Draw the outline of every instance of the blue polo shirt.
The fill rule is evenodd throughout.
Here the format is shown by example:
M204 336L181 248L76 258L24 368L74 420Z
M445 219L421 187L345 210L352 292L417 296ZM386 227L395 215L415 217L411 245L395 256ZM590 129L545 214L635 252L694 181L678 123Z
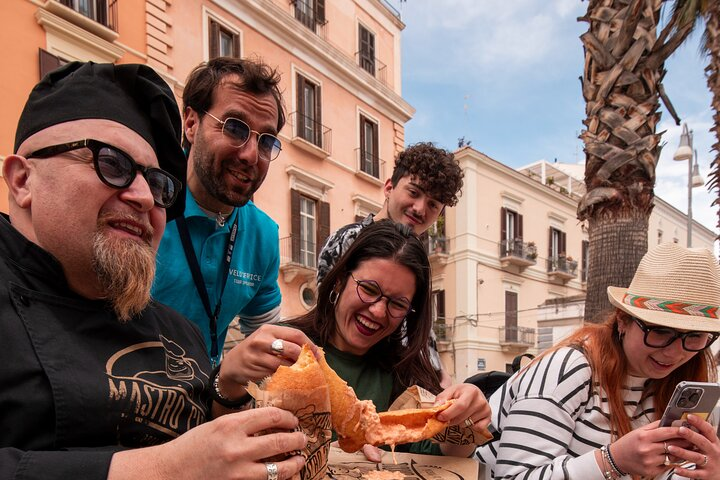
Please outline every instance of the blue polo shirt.
M208 293L211 310L215 310L222 282L226 282L222 300L222 306L217 324L218 346L221 353L230 322L238 314L241 318L241 330L247 334L252 332L242 322L242 316L252 317L263 314L280 305L281 295L278 283L279 261L279 239L278 226L273 220L250 201L245 206L235 209L223 227L218 227L214 219L209 218L199 207L188 189L186 197L185 218L195 252ZM152 291L153 298L175 309L197 324L203 333L209 355L211 345L209 319L192 277L175 221L167 224L159 249L156 262L156 276ZM228 276L222 279L223 261L232 225L237 219L238 229Z

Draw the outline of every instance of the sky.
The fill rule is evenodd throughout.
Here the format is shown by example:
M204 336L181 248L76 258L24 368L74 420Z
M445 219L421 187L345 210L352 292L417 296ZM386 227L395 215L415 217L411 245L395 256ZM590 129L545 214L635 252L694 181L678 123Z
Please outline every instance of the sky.
M431 141L446 149L455 150L462 136L472 147L509 166L516 168L541 160L575 163L584 163L583 143L577 138L583 128L584 108L580 82L584 61L582 45L579 38L589 25L576 19L586 13L588 2L575 0L387 0L400 12L405 28L402 33L402 95L417 111L406 125L405 140L407 145L420 141ZM666 63L665 90L679 116L693 132L701 176L707 181L714 140L709 128L712 124L711 97L703 74L707 59L698 52L703 24ZM657 131L665 131L661 141L665 143L657 169L656 194L685 214L687 210L687 162L672 161L679 144L681 129L661 104L662 117ZM693 218L714 231L717 220L717 207L710 207L714 197L704 186L693 189Z

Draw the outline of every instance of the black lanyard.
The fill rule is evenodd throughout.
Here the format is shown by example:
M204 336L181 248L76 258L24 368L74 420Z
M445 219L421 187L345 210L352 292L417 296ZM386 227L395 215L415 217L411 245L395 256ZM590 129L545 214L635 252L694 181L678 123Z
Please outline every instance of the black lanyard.
M209 320L209 326L211 341L211 359L213 368L217 365L219 358L217 334L217 321L220 313L222 302L222 298L226 284L238 227L238 219L237 215L232 227L224 258L222 281L217 302L214 311L210 309L210 303L208 293L190 237L189 231L184 216L180 216L175 220L182 243L186 258L188 262L197 291L202 301Z

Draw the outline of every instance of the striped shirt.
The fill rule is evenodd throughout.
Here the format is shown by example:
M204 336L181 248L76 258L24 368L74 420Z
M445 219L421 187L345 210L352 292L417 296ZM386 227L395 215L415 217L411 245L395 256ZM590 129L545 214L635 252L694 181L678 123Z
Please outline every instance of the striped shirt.
M603 474L595 459L594 451L610 441L609 404L602 388L599 395L591 391L591 368L585 355L579 349L564 347L542 358L525 370L517 373L489 399L492 410L492 424L501 434L500 441L477 448L477 455L481 462L486 464L494 479L534 479L603 480ZM628 377L622 392L627 413L632 420L632 429L648 424L654 416L653 397L641 399L646 378ZM676 478L666 471L657 479Z

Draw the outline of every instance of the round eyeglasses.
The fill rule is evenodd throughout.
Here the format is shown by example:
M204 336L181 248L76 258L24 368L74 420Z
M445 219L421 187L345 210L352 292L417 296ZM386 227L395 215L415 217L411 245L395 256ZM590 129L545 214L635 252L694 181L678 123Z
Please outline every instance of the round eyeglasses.
M646 346L653 348L661 348L666 347L673 343L677 338L681 338L682 346L686 351L695 352L703 350L712 344L720 335L720 333L693 331L681 332L671 328L665 327L650 327L644 322L635 317L632 317L635 322L644 333L644 342Z
M129 155L118 148L100 141L91 139L86 139L77 141L45 147L29 154L27 158L34 158L45 159L71 151L86 148L92 152L93 164L95 171L102 182L111 187L121 189L129 187L139 171L147 181L156 206L167 208L173 205L181 188L181 182L169 173L161 169L153 167L146 167L137 163Z
M357 295L363 303L370 304L374 304L378 302L383 298L387 298L386 306L386 310L389 315L394 318L401 318L416 310L412 309L411 301L404 297L391 297L383 294L381 288L377 282L373 280L358 280L351 274L352 279L357 283Z
M210 113L206 111L205 113L222 125L222 134L229 139L233 147L239 148L244 146L249 140L252 132L257 135L258 149L258 155L260 159L270 162L276 158L282 149L281 141L274 135L266 133L261 133L251 129L247 123L239 119L233 117L229 117L224 120L221 120Z

